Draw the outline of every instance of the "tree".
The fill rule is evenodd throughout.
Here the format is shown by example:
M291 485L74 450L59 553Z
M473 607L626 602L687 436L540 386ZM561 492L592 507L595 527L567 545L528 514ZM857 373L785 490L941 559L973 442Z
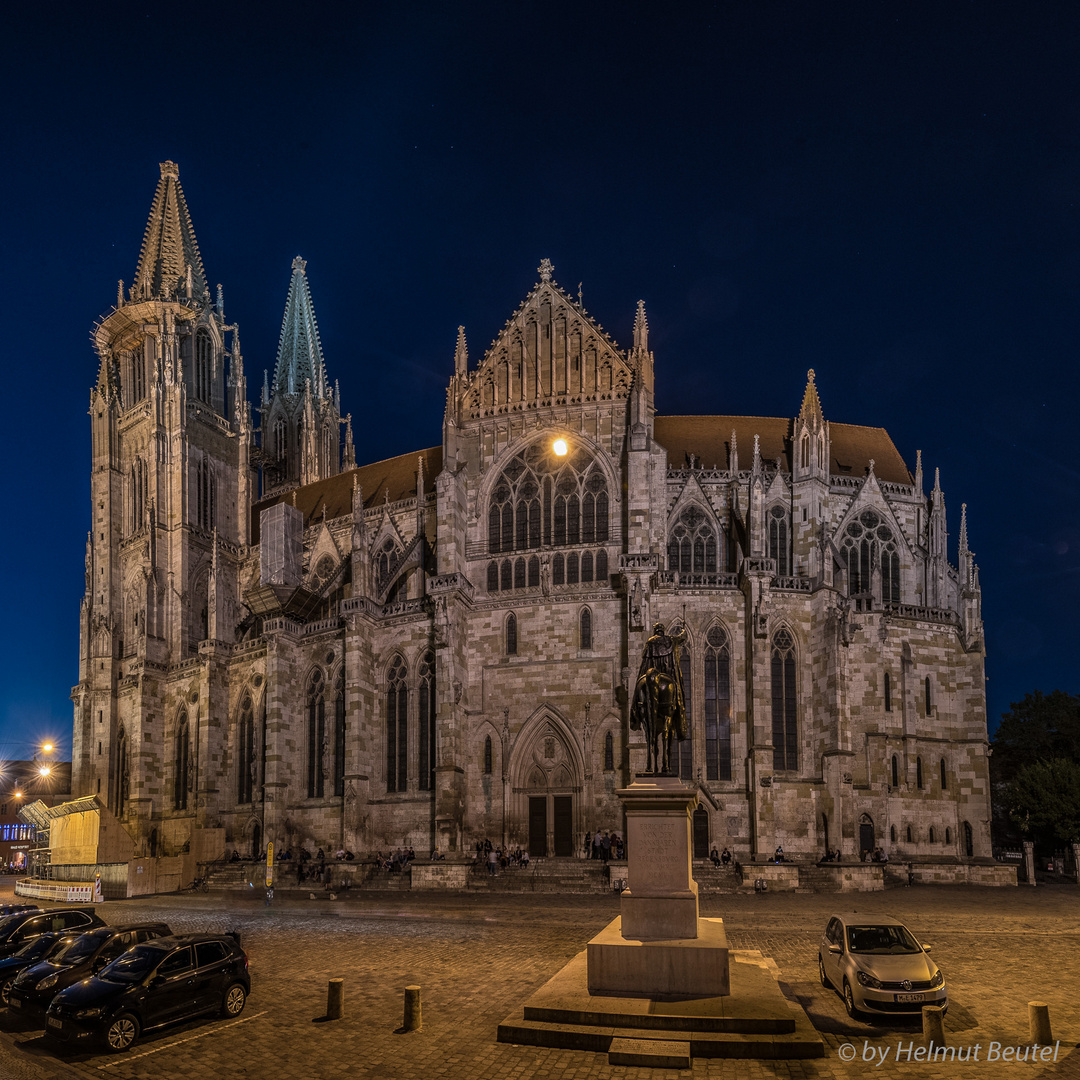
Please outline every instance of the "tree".
M1064 758L1055 758L1051 760L1023 766L1005 791L1011 820L1027 835L1051 837L1060 842L1067 843L1080 841L1080 764Z
M1010 712L1004 714L995 736L990 745L990 773L992 804L992 825L995 843L999 846L1015 846L1020 839L1019 824L1012 813L1014 799L1020 796L1012 789L1024 770L1053 761L1062 761L1080 765L1080 696L1056 690L1047 695L1037 691L1017 703L1012 703ZM1049 830L1032 825L1026 831L1041 846L1052 839ZM1027 784L1036 774L1026 773Z

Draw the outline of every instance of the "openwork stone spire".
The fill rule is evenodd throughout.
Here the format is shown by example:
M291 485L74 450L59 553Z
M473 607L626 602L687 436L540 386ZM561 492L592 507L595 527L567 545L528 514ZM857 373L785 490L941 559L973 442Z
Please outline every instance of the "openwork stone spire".
M638 300L634 323L633 336L634 350L648 351L648 325L644 300Z
M274 393L300 394L309 381L313 398L321 401L329 396L323 353L306 273L306 262L298 256L292 261L292 273L280 337L273 386Z
M209 301L209 289L186 201L178 177L178 166L169 160L160 164L161 176L154 197L132 289L132 298L145 299L155 297L172 298L189 296L201 302Z
M807 374L807 384L805 389L799 416L813 428L819 427L823 422L823 415L815 382L815 371L811 368Z

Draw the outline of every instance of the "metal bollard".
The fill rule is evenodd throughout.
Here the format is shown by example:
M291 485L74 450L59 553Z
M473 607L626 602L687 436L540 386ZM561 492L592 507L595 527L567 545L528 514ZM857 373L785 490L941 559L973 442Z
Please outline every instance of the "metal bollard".
M328 1020L342 1019L344 1010L344 978L335 978L329 980L328 987L327 1010L326 1016Z
M1054 1041L1051 1032L1048 1003L1033 1001L1028 1003L1029 1015L1029 1040L1032 1044L1049 1045Z
M404 1000L403 1031L418 1031L422 1029L421 1005L421 987L417 985L413 985L405 987Z
M924 1042L929 1045L931 1043L936 1046L942 1046L946 1045L944 1030L944 1008L940 1006L923 1006L921 1011L922 1017L922 1030Z

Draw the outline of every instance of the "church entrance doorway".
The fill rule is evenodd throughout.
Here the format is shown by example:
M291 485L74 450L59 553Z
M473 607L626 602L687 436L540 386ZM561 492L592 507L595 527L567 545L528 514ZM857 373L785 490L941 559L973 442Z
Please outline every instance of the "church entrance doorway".
M700 805L693 813L693 859L705 859L709 857L709 819L708 812Z
M528 801L528 849L531 857L545 857L547 853L546 839L547 813L547 799L543 796L531 796Z
M553 802L554 820L553 824L554 844L554 856L559 857L570 857L574 854L573 833L573 801L571 796L553 796Z
M525 725L511 752L510 762L511 800L509 810L507 835L510 846L527 845L531 857L573 857L577 852L576 838L584 833L585 826L582 820L582 781L584 770L580 747L568 725L547 706L538 710Z
M859 827L859 836L860 856L864 853L868 852L872 853L876 848L874 828L872 820L869 816L864 814L860 820Z

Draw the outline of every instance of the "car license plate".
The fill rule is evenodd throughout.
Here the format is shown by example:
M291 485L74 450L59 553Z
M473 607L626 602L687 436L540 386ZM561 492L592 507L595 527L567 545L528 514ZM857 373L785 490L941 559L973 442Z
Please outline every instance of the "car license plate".
M12 996L9 1001L9 1006L16 1008L21 1008L23 1004L21 1000Z
M48 1017L46 1022L48 1027L58 1029L62 1029L62 1022L60 1019L53 1017Z
M895 995L895 999L896 1003L915 1003L925 1000L925 995L920 993L914 993L912 994L899 994Z

